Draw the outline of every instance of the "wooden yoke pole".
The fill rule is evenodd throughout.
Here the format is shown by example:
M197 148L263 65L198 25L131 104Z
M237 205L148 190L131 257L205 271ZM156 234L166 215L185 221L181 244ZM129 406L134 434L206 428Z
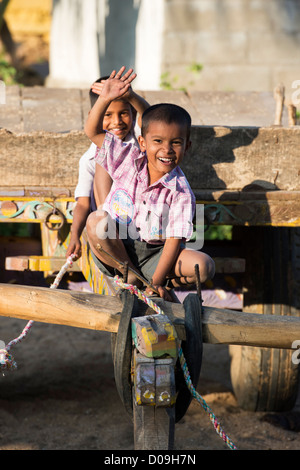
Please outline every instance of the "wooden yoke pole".
M36 287L5 284L0 284L0 316L4 316L36 321L117 333L122 305L119 297L111 296ZM204 342L214 344L232 344L275 348L292 349L292 342L300 339L300 318L294 317L256 314L209 307L203 307L202 325ZM179 339L185 339L184 318L184 309L182 304L171 303L158 298L154 300L173 323L176 329ZM153 310L147 307L145 314L153 314Z

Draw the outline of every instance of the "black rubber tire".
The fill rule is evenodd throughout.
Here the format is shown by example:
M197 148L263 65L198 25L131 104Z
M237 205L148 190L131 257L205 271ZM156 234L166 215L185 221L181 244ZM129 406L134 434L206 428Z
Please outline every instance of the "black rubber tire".
M139 315L139 302L137 297L133 295L128 291L123 291L121 294L121 298L123 303L123 307L117 334L112 334L112 356L113 360L115 381L118 392L124 406L131 419L133 418L132 397L131 374L132 347L131 324L131 318Z
M192 383L195 389L196 389L199 379L201 369L203 349L201 316L202 314L202 303L197 294L189 294L184 300L183 304L185 311L185 320L186 340L181 342L181 346L187 365ZM177 395L175 409L175 421L176 423L182 419L186 412L193 398L186 384L182 370L178 359L176 366L176 385Z
M285 227L244 227L240 232L240 240L243 245L246 262L246 272L244 278L244 311L255 313L281 315L300 316L300 229ZM284 411L291 410L295 403L298 392L299 366L291 361L293 351L289 350L247 347L243 346L230 346L231 364L231 379L234 392L240 407L250 411Z

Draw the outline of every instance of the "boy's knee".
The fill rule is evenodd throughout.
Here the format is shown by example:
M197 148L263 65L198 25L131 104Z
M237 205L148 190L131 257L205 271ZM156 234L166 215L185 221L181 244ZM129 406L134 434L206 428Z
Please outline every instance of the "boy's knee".
M88 234L92 234L94 232L95 220L94 212L91 212L87 218L86 223L86 229L88 233Z
M110 217L106 211L100 210L91 213L88 217L86 224L87 233L90 238L104 239L108 238L113 239L117 238L116 224L114 220Z
M87 232L90 237L94 237L102 234L98 233L100 232L99 226L103 225L103 222L105 218L105 214L107 214L103 211L98 211L97 209L97 211L90 213L87 219L86 224L86 228Z
M205 281L213 278L215 274L215 264L213 260L210 256L207 255L204 264L204 270L203 268L202 274L205 279Z

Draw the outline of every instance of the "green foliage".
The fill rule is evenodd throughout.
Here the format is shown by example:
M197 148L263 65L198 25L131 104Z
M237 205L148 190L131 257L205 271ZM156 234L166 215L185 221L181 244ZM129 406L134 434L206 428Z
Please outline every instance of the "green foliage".
M195 82L193 80L189 80L184 86L177 86L180 77L177 75L173 75L169 72L165 72L161 74L160 81L160 87L164 90L174 90L186 92L188 91L188 87L192 86ZM187 68L187 72L194 75L199 75L200 73L203 69L203 65L199 63L194 62L189 66Z
M231 240L232 238L232 226L223 225L217 226L215 225L211 225L205 232L204 237L205 235L205 240Z
M1 223L0 221L0 236L5 236L26 237L30 237L31 235L31 229L30 224L26 223Z
M171 82L170 79L170 73L168 72L164 72L166 73L161 74L160 80L160 87L166 90L171 90L172 88Z
M10 64L6 61L2 53L0 56L0 80L1 80L7 85L12 85L18 83L18 79L20 78L20 75L18 71Z
M196 74L200 73L203 69L203 65L199 63L193 62L195 63L193 63L189 66L188 70Z

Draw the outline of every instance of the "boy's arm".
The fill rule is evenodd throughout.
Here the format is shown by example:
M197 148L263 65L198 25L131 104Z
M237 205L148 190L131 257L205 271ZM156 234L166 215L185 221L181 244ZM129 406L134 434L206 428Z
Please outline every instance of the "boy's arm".
M101 96L99 96L96 102L90 111L87 120L85 124L84 130L88 138L100 148L104 140L105 135L105 131L103 129L103 121L105 113L111 102L109 99L106 99Z
M73 215L73 220L71 230L70 242L66 252L67 257L74 253L78 259L81 255L81 246L80 237L85 226L86 222L90 209L90 197L79 197L76 204Z
M111 188L112 183L112 179L111 178L105 169L100 165L96 163L95 167L94 188L94 193L96 205L97 209L98 208L104 204L106 197L109 193Z
M88 116L84 129L86 134L92 142L93 142L100 148L104 140L105 132L103 129L103 121L107 108L114 99L121 98L128 90L130 88L130 84L136 76L131 68L123 75L126 67L122 67L117 74L114 70L108 79L104 82L101 94L92 108Z
M145 110L150 107L150 104L143 98L135 92L133 91L131 87L130 88L128 92L127 91L126 97L128 101L133 107L137 112L138 118L138 123L139 127L141 127L142 121L142 115Z
M170 238L165 241L163 250L157 266L155 271L153 275L152 282L153 286L156 287L161 296L167 300L172 301L172 298L164 288L163 286L165 282L167 276L170 272L175 263L180 250L180 245L183 239L177 238Z

